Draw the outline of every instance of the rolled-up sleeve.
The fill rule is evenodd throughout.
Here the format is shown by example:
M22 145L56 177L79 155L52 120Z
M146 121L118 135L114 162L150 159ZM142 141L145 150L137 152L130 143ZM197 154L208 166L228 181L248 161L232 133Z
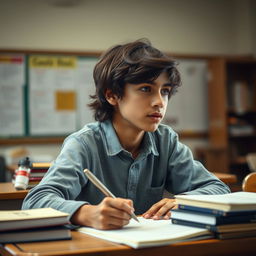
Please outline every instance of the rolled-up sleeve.
M230 193L229 187L221 181L213 174L206 169L202 164L194 159L191 150L187 146L183 144L178 141L178 137L175 133L172 137L171 147L169 153L168 167L167 184L167 190L168 190L175 194L221 194Z
M72 216L77 209L88 202L82 201L77 201L75 200L81 192L81 188L85 185L86 179L83 173L83 165L87 158L85 153L86 151L83 144L75 138L69 138L65 142L61 151L57 159L49 169L40 183L30 191L24 200L22 207L23 209L51 207L58 210L68 213Z

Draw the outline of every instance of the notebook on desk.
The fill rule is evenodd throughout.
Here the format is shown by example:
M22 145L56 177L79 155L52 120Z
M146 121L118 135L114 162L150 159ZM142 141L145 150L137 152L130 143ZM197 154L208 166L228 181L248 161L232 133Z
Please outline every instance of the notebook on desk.
M204 239L213 237L213 233L206 229L189 227L178 225L172 224L170 220L160 220L144 219L143 217L139 217L139 223L138 223L132 219L128 225L121 229L115 230L98 230L93 228L85 227L78 228L78 231L99 238L118 243L127 245L132 247L136 249L146 247L161 246L183 241Z

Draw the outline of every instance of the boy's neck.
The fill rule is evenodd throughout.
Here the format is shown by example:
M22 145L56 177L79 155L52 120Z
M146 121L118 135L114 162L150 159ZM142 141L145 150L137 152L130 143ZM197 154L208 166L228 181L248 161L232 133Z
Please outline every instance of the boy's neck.
M141 131L137 132L133 130L135 129L129 129L127 126L125 129L113 122L113 126L119 139L120 143L124 149L131 153L134 159L139 155L141 146L141 142L142 142L145 131Z

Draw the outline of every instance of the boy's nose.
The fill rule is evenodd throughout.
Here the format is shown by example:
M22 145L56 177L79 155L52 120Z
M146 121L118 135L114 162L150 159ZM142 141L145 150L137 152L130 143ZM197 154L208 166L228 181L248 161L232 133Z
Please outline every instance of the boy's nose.
M164 98L161 94L161 92L157 93L156 93L153 98L153 106L157 106L161 108L164 107Z

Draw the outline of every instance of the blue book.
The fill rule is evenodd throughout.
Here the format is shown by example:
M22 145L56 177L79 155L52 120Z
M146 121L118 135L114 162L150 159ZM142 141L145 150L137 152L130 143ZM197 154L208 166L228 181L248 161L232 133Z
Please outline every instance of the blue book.
M60 240L65 240L70 239L72 238L70 230L64 226L54 226L56 227L39 228L25 229L15 230L0 232L0 243L4 243L31 242L43 241Z
M202 212L187 210L175 209L177 210L171 210L171 218L181 220L188 221L205 224L214 225L234 224L237 223L248 223L255 222L256 224L256 213L245 214L241 215L234 215L228 216Z
M233 224L215 225L205 224L201 223L197 223L192 221L188 221L176 219L172 218L172 223L175 224L188 226L200 228L207 229L214 232L219 233L236 232L255 231L256 229L256 223L241 223Z
M226 211L214 209L202 207L192 206L191 205L179 204L178 207L178 209L189 211L197 212L202 213L206 213L211 214L215 216L226 216L243 215L251 215L255 214L256 216L256 210L249 210L231 211Z

